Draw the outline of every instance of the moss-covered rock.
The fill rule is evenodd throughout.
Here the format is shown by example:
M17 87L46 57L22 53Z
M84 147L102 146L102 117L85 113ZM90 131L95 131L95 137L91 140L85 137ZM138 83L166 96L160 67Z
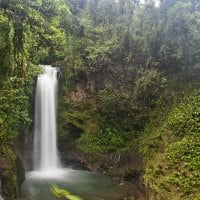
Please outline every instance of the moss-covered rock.
M7 146L0 147L0 175L2 195L6 200L12 200L18 197L20 185L21 185L25 178L25 173L22 162L22 159L18 150L16 150L16 148L6 145Z

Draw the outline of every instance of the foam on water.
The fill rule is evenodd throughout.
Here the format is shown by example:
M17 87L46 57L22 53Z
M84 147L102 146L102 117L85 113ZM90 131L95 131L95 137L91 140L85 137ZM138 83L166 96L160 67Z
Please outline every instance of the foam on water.
M64 179L64 177L66 177L70 172L69 170L60 168L61 169L54 169L39 171L32 171L27 173L26 176L27 179Z

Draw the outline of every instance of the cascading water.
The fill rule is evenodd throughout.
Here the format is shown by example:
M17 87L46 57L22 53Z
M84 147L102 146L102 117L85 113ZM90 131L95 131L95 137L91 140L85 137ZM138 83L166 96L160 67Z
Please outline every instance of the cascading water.
M43 171L47 172L49 170L54 170L58 168L59 159L57 154L56 121L56 107L57 85L57 69L52 67L48 65L41 65L44 71L44 74L39 75L37 81L36 93L35 108L35 115L34 138L34 148L33 163L34 171Z
M34 170L26 173L26 179L21 188L21 198L32 198L36 200L54 200L54 198L50 191L51 184L55 184L72 192L84 198L82 199L93 199L97 197L100 199L116 199L119 195L126 194L126 187L122 187L121 185L114 186L110 179L99 174L96 174L84 171L74 170L67 168L63 168L59 167L59 159L57 154L56 133L56 110L57 76L57 70L49 66L40 66L44 69L44 73L38 76L36 91L35 114L34 147ZM127 188L128 192L131 189Z

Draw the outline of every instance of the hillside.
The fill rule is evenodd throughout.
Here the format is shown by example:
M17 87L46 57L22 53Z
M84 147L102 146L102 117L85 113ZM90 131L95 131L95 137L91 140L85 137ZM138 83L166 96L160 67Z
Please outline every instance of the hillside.
M111 177L117 182L132 182L147 199L199 200L200 189L200 151L199 146L200 120L200 56L200 7L198 1L192 0L161 0L159 6L155 6L154 1L147 1L143 4L136 0L60 0L56 1L52 0L12 0L6 1L0 0L0 152L0 177L3 197L13 200L19 196L20 186L24 179L24 165L25 157L31 167L31 157L32 147L22 156L25 143L32 142L32 136L34 124L34 105L36 78L41 72L38 64L49 64L59 68L58 78L59 82L57 122L59 151L63 163L74 167L103 173ZM132 199L131 195L127 195L127 199Z

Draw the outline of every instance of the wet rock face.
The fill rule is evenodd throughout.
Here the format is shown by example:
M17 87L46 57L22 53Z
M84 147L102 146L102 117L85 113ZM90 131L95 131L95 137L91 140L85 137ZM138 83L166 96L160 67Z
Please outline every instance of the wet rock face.
M6 158L3 153L1 153L0 162L0 180L2 181L5 176L6 178L6 169L11 168L12 165L10 161L6 159Z
M72 150L69 154L65 155L65 159L67 160L63 161L67 164L65 165L72 167L73 169L84 170L90 171L94 171L87 161L85 160L84 155L83 157L80 153L73 151Z
M7 147L8 148L0 149L0 173L1 189L1 193L5 200L12 200L16 198L19 194L19 190L20 186L23 182L25 179L25 172L23 167L23 163L21 157L19 153L16 149L12 150L11 149Z
M135 169L129 168L131 169L128 168L124 173L123 177L125 181L136 182L140 176L141 174L141 170L137 169Z
M23 165L23 161L21 157L22 156L18 156L16 159L15 163L16 169L17 183L18 188L20 188L20 187L24 181L25 179L25 170Z
M0 156L0 188L1 186L0 190L0 194L4 194L3 195L7 193L5 186L6 181L9 180L9 175L7 171L7 170L12 168L12 164L11 161L10 161L5 157L4 153L1 153Z

